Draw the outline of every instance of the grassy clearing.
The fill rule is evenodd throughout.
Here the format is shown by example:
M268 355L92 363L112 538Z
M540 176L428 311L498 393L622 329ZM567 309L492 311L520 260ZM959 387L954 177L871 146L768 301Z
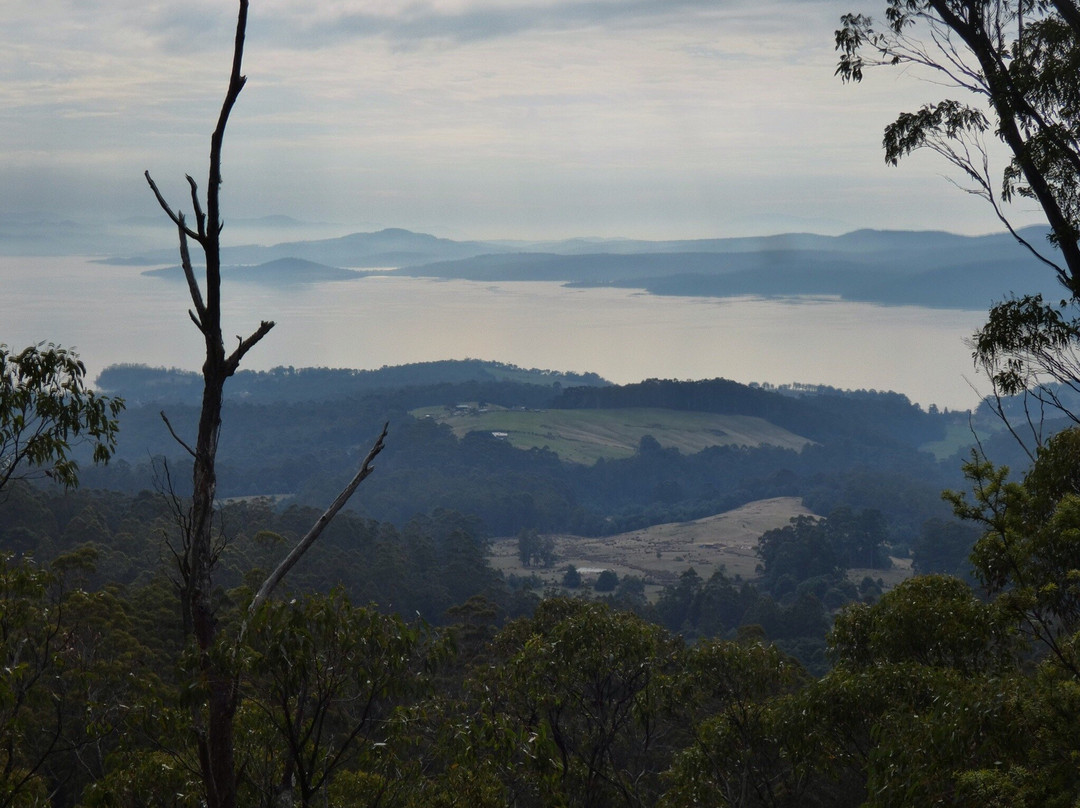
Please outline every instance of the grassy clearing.
M555 535L556 562L551 568L523 567L517 556L517 540L511 537L493 542L491 565L505 573L526 577L535 573L545 585L559 585L567 564L573 564L588 582L605 569L611 569L621 577L629 575L644 578L649 597L656 598L664 586L675 583L680 575L691 567L705 580L722 566L728 575L751 579L756 577L756 567L759 562L755 552L758 538L768 530L786 526L791 518L800 515L814 515L794 496L755 501L732 511L689 522L665 524L613 536L595 538L566 535Z
M556 562L549 568L523 566L517 555L516 538L497 539L492 543L491 565L505 574L523 577L536 576L542 588L560 586L567 565L574 565L588 585L605 569L613 570L620 578L628 575L642 578L646 583L646 593L650 600L656 600L665 586L677 583L679 576L691 567L705 580L722 567L728 576L751 580L757 578L757 544L761 535L769 530L787 526L792 518L802 515L816 516L796 497L781 497L755 501L728 512L685 523L668 523L613 536L593 538L569 535L554 535ZM875 580L882 579L887 590L912 574L909 560L895 559L892 570L849 570L849 576L857 585L867 574Z
M920 445L921 450L932 453L936 459L940 461L950 458L959 451L972 445L974 441L971 425L964 423L951 423L946 426L946 435L942 440Z
M601 458L616 459L633 456L643 436L650 435L665 447L673 447L686 454L695 453L712 446L727 445L756 446L765 444L800 450L811 441L756 417L644 408L600 410L556 410L530 411L489 408L447 409L440 406L413 411L415 417L430 417L449 425L459 437L478 431L506 433L506 439L518 449L548 448L566 461L589 465Z
M941 440L924 444L918 448L930 452L939 460L947 460L962 451L962 460L968 459L968 450L980 440L984 440L1005 430L1007 426L996 416L983 413L970 418L954 421L947 424L945 437Z

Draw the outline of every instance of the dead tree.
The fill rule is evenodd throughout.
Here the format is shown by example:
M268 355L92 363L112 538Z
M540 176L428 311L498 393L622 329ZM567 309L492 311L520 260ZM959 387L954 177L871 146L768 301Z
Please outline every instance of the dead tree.
M145 176L160 205L178 229L180 257L192 304L189 315L204 338L203 394L195 446L179 437L162 413L171 434L193 458L193 494L180 545L175 551L185 632L195 642L197 690L203 697L192 706L193 727L208 808L235 808L237 797L233 725L240 698L237 674L223 649L241 640L246 619L231 642L223 642L212 598L213 572L221 547L215 534L216 478L215 464L220 432L224 385L238 368L243 357L274 327L273 321L263 321L246 339L238 336L235 348L227 354L222 333L220 294L220 236L222 228L219 200L223 140L228 119L246 80L241 71L249 0L240 0L229 85L211 140L205 212L201 204L196 181L188 176L195 227L169 205L147 171ZM300 556L305 552L372 469L372 462L382 449L387 430L385 425L351 482L309 532L261 586L248 614L257 609ZM205 254L205 282L200 288L188 249L193 240Z

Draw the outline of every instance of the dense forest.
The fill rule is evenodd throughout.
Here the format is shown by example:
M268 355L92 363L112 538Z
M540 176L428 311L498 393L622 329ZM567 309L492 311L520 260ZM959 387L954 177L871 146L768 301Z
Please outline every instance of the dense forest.
M238 793L243 804L274 806L287 791L298 804L389 805L640 805L713 803L731 788L752 789L758 804L859 804L877 770L868 762L901 742L882 732L902 698L923 699L940 676L962 698L980 698L986 679L1030 663L1007 618L976 598L968 556L981 531L953 518L940 490L963 485L955 453L941 460L919 447L937 443L971 415L923 411L898 394L807 388L778 391L726 382L651 381L626 386L481 362L449 362L368 372L292 369L238 374L225 408L215 601L220 621L238 624L253 587L320 514L314 503L329 496L363 447L341 444L341 434L367 436L388 413L392 428L384 460L353 508L342 512L229 652L242 701ZM6 671L0 727L5 740L4 805L201 805L185 690L191 664L179 606L187 472L183 450L168 432L194 420L191 373L121 366L104 372L98 386L127 400L108 465L83 457L80 487L67 490L47 480L11 482L0 505ZM557 530L599 533L711 513L777 494L801 497L826 518L801 517L759 538L759 575L750 580L717 572L704 580L690 567L652 602L634 577L552 588L497 573L488 565L489 544ZM689 455L644 438L633 457L585 465L563 461L551 450L516 448L488 434L463 435L410 411L477 400L510 408L630 408L755 413L811 440L802 450L719 446ZM911 556L917 572L962 575L916 578L888 592L872 574L853 581L847 569L887 569L893 556ZM866 671L878 654L891 664L888 696ZM927 619L948 622L938 650L923 648ZM874 625L908 624L912 637L882 639ZM957 785L951 770L927 774L926 789ZM973 742L973 720L954 745ZM843 698L861 703L858 711L842 711Z
M379 469L354 505L366 517L401 525L417 514L448 508L479 517L488 536L511 536L524 529L595 535L714 514L770 496L803 496L819 514L840 506L880 510L888 519L888 541L899 550L911 546L925 520L950 516L940 490L962 484L957 457L939 460L921 448L957 431L971 440L967 413L924 412L899 394L820 390L795 396L720 380L705 382L652 382L623 386L588 384L539 372L499 380L490 374L511 370L488 363L440 363L434 367L389 368L359 377L352 371L286 369L238 373L225 405L231 428L223 433L220 493L226 497L272 496L289 504L320 505L329 499L364 447L363 441L387 419L393 432ZM813 442L801 451L768 446L721 445L689 455L644 439L635 456L586 466L564 461L543 446L522 452L482 430L457 438L447 425L409 414L430 406L454 407L463 402L480 402L509 409L646 407L753 415L781 426ZM178 486L187 479L184 454L161 424L162 409L176 429L191 428L199 410L189 397L192 373L116 367L102 374L99 385L127 399L116 455L109 465L85 470L85 484L135 494L149 486L166 460Z
M1046 526L1029 561L1012 549L1013 527L991 528L975 547L979 576L1001 594L987 602L958 577L918 576L883 594L870 583L839 613L823 609L817 580L785 593L778 580L813 559L815 579L842 583L839 534L859 536L858 519L804 520L762 539L763 576L759 585L687 573L652 606L636 600L633 586L596 599L514 589L487 570L475 520L446 512L414 520L400 529L349 516L337 522L283 594L260 610L238 643L222 647L244 699L237 715L238 796L243 805L365 805L395 806L528 805L1054 805L1077 794L1076 768L1062 750L1074 748L1075 592L1062 574L1072 541L1053 525L1065 515L1044 509L1061 489L1061 463L1076 469L1077 434L1068 431L1050 444L1046 465L1001 495ZM181 629L176 578L171 572L177 517L167 497L80 491L59 499L19 484L3 505L6 517L35 520L59 533L56 543L22 532L49 560L7 555L0 571L4 660L0 725L4 740L0 795L6 805L203 805L188 689L194 662ZM226 506L221 515L231 537L222 550L218 614L224 625L237 624L263 567L312 515L256 501ZM828 669L814 674L783 650L785 640L826 636ZM1023 567L1002 565L1003 552Z
M825 668L824 639L830 613L844 603L881 594L879 584L846 580L847 568L889 568L891 556L910 557L918 571L966 574L972 531L954 520L940 490L962 483L954 457L940 461L917 446L940 437L961 414L925 413L898 394L803 390L798 397L729 382L648 382L620 387L603 384L563 388L567 378L486 363L446 363L362 373L347 371L283 369L264 373L241 372L224 413L230 426L222 440L221 522L230 543L220 560L221 585L241 585L244 569L265 569L281 544L295 540L329 500L365 446L341 444L340 435L369 435L390 412L391 438L378 468L353 505L330 526L322 552L304 560L290 579L298 591L326 591L336 584L353 600L443 623L447 610L478 594L490 599L505 617L525 614L543 593L534 579L501 580L487 565L487 545L537 533L607 534L718 513L758 499L794 495L828 519L800 519L762 539L760 579L701 581L688 565L681 581L653 605L643 599L640 580L626 579L607 598L688 637L733 635L744 624L756 624L818 672ZM10 492L0 527L1 546L45 561L87 545L95 548L95 582L131 585L163 568L191 463L161 420L163 409L177 430L196 417L185 387L191 374L125 366L102 373L101 386L127 399L112 462L82 470L83 489L67 492L24 486ZM464 400L480 400L509 407L634 407L748 413L771 419L814 440L801 451L773 447L719 446L689 455L645 437L632 457L583 466L543 449L519 450L486 432L455 436L448 426L408 414L415 408ZM733 601L722 614L702 605L719 599Z

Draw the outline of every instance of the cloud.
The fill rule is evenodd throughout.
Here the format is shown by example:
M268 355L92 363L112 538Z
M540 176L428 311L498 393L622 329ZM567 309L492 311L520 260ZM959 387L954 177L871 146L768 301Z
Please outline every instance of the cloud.
M380 38L406 48L428 40L461 44L540 31L556 32L598 28L638 27L665 22L686 23L689 19L726 13L733 9L756 7L743 1L720 3L715 0L556 0L552 2L511 3L485 2L420 2L404 5L381 6L376 3L349 3L333 6L329 13L318 11L296 14L294 8L277 5L261 25L277 39L299 46L316 47L345 38Z
M245 216L285 212L339 221L352 217L421 228L451 224L462 233L483 222L488 234L529 231L706 234L738 227L751 210L768 217L795 215L809 204L818 215L876 225L897 205L895 186L919 164L886 174L879 150L881 128L896 112L925 102L926 85L898 81L843 87L833 76L832 33L842 12L884 0L285 0L254 0L251 9L244 69L251 79L230 122L226 193ZM141 171L148 167L171 198L185 198L184 172L199 173L228 72L237 4L230 0L37 0L6 9L0 46L0 177L0 211L20 207L32 197L73 211L99 192L95 213L110 205L145 211L148 198ZM937 165L927 165L935 193L942 190Z

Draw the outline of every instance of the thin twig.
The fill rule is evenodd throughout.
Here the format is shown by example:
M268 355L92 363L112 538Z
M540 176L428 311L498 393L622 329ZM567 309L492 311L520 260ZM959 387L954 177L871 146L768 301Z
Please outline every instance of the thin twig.
M182 439L178 435L173 428L168 418L162 409L160 416L167 427L172 436L192 457L196 457L196 452Z

